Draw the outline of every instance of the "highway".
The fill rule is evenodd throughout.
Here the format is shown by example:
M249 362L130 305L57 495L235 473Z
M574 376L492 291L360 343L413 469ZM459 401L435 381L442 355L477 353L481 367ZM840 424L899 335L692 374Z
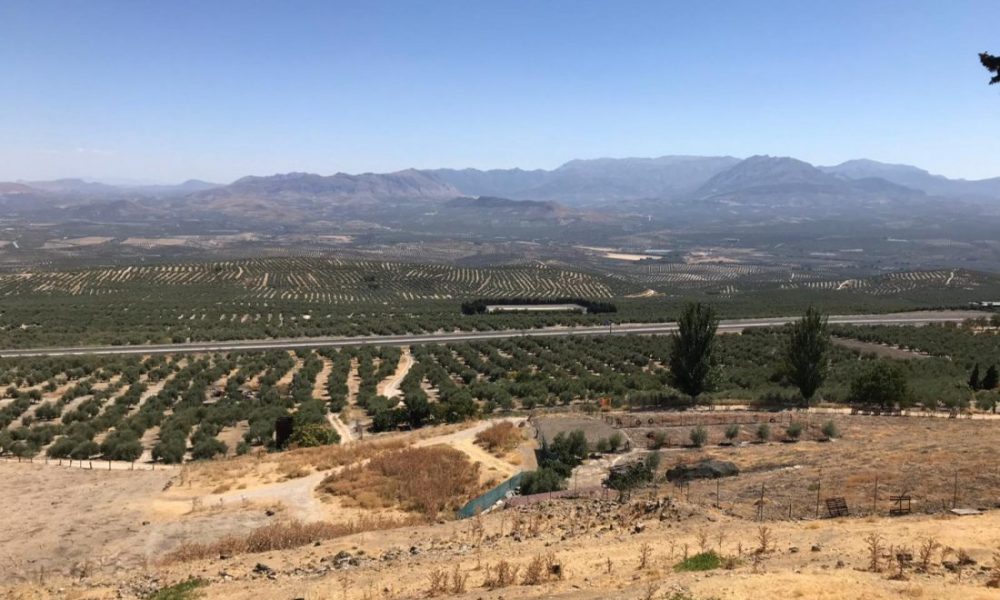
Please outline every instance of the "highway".
M0 350L0 357L50 357L96 355L136 355L243 351L335 347L358 347L368 345L404 345L500 339L528 336L545 337L588 335L653 335L674 333L677 328L675 323L633 323L608 326L560 326L541 328L492 331L446 332L381 336L330 337L242 340L218 342L199 342L153 345L57 347ZM987 316L993 313L975 311L930 311L918 312L860 315L835 315L829 317L829 324L920 326L935 323L960 322L966 319ZM725 320L720 322L718 330L722 332L737 332L747 328L781 326L799 317L778 317Z

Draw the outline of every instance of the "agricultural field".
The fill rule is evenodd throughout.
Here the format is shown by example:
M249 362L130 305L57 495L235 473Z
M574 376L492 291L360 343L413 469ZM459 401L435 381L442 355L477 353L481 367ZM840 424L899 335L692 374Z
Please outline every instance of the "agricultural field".
M482 330L615 322L652 322L672 320L687 301L697 300L714 303L723 317L795 315L813 304L834 315L948 307L967 308L970 302L1000 298L1000 277L963 270L843 277L740 264L661 264L608 268L586 261L574 264L558 260L494 266L337 258L299 257L140 265L63 270L39 268L0 273L0 348L78 345L130 345L195 341L435 332L443 330ZM514 297L549 299L580 298L616 304L617 312L611 315L544 314L463 315L461 309L463 301Z
M597 411L600 406L639 409L690 407L689 399L671 387L667 361L673 341L665 336L526 338L394 347L144 356L29 359L8 358L0 360L0 452L19 458L174 463L247 453L258 449L343 441L364 435L540 409ZM861 343L861 347L832 346L828 378L816 394L820 404L847 407L853 381L880 357L872 348L921 350L919 357L889 359L904 373L912 391L907 405L926 410L965 410L985 406L988 394L975 407L967 384L970 371L979 363L983 371L1000 361L1000 337L995 329L971 325L963 327L836 327L840 338ZM783 329L753 329L718 337L715 387L699 400L710 403L777 407L797 406L796 392L782 374L780 353L787 335ZM293 426L288 440L275 441L276 422L287 417Z

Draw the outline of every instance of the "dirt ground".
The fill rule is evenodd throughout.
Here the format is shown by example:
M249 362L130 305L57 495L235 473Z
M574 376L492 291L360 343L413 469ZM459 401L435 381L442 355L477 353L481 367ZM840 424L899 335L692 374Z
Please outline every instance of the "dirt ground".
M938 513L956 507L989 508L1000 506L1000 469L993 459L1000 437L1000 430L993 421L911 417L751 413L686 415L684 425L648 426L648 420L657 420L655 413L649 414L640 428L624 428L636 447L648 446L651 432L664 431L674 445L661 449L662 469L707 458L732 461L743 471L739 477L712 482L694 482L685 493L692 501L719 506L747 519L756 516L763 486L765 516L771 518L816 517L818 504L824 514L826 498L843 496L853 514L886 514L895 505L891 497L909 495L913 512ZM708 434L708 443L702 448L690 448L689 430L703 424ZM799 443L787 443L785 429L793 419L804 426ZM741 430L734 446L723 446L724 432L729 423L738 423ZM841 437L823 442L822 425L833 420ZM769 442L757 443L755 433L761 422L767 422L772 434Z
M539 439L553 440L558 433L579 430L583 431L590 446L593 447L601 438L607 438L615 433L615 429L600 418L584 416L579 414L546 414L546 415L531 418L532 423L539 435Z
M0 513L0 598L139 598L164 585L198 576L206 581L203 598L393 599L439 597L462 599L561 598L571 600L606 598L667 598L681 591L695 600L746 600L766 597L840 600L897 598L1000 599L1000 590L989 588L1000 543L1000 510L993 510L998 470L993 464L998 438L993 422L892 417L834 417L843 436L832 442L817 442L820 422L808 423L802 442L753 444L751 424L741 425L740 446L719 447L727 415L710 415L708 448L665 447L661 469L709 456L734 461L743 471L737 477L684 487L662 484L635 492L624 504L613 499L566 499L492 512L479 518L350 535L289 550L255 553L165 565L158 558L182 541L209 541L283 519L328 520L356 516L336 503L315 497L315 482L365 444L446 444L463 451L500 477L520 468L483 452L470 442L487 423L426 430L324 450L231 459L168 472L108 472L0 462L1 496L29 509ZM676 572L676 563L702 550L713 550L730 559L723 568L702 572ZM815 518L816 497L844 495L853 511L848 518ZM888 518L889 497L907 489L913 496L914 514ZM607 457L612 462L643 454L646 428L623 428L636 444L632 454ZM943 509L955 502L954 469L959 466L957 506L986 509L980 515L958 517ZM511 586L489 586L503 560L519 570ZM870 535L878 534L878 570L871 570ZM761 483L765 486L764 522L754 520ZM926 570L921 568L920 546L931 543ZM683 425L674 425L675 440L693 424L689 415ZM539 577L529 577L529 564L546 564ZM762 527L767 527L768 547L760 553ZM880 476L878 496L872 494L875 473ZM442 588L431 584L443 576L450 582ZM786 515L788 498L793 506L792 519ZM554 563L560 575L545 575ZM876 511L867 510L875 496Z

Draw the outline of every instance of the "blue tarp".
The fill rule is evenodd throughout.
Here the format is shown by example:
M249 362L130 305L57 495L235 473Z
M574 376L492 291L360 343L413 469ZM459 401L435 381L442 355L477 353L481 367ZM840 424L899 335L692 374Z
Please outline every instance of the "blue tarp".
M520 487L521 481L524 475L523 472L515 475L509 479L478 497L470 501L458 510L457 514L459 519L469 518L488 509L500 500L506 497L508 493L515 490Z

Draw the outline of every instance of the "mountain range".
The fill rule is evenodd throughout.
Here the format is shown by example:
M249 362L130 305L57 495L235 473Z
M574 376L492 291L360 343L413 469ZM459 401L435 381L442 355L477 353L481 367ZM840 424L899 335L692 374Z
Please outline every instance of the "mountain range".
M101 221L119 215L124 219L157 219L166 214L183 212L186 218L210 217L244 223L309 224L360 219L381 224L404 225L415 216L461 213L464 220L477 211L486 216L485 222L527 222L604 221L607 214L643 215L649 218L701 217L724 214L737 218L857 216L858 208L885 214L901 210L953 210L958 207L995 211L1000 205L1000 178L972 181L942 177L912 166L888 164L864 159L820 167L789 157L753 156L743 160L728 156L668 156L653 158L573 160L553 170L410 169L393 173L336 174L328 176L304 173L244 177L226 186L191 180L175 186L116 186L73 179L47 181L0 183L0 207L12 215Z

